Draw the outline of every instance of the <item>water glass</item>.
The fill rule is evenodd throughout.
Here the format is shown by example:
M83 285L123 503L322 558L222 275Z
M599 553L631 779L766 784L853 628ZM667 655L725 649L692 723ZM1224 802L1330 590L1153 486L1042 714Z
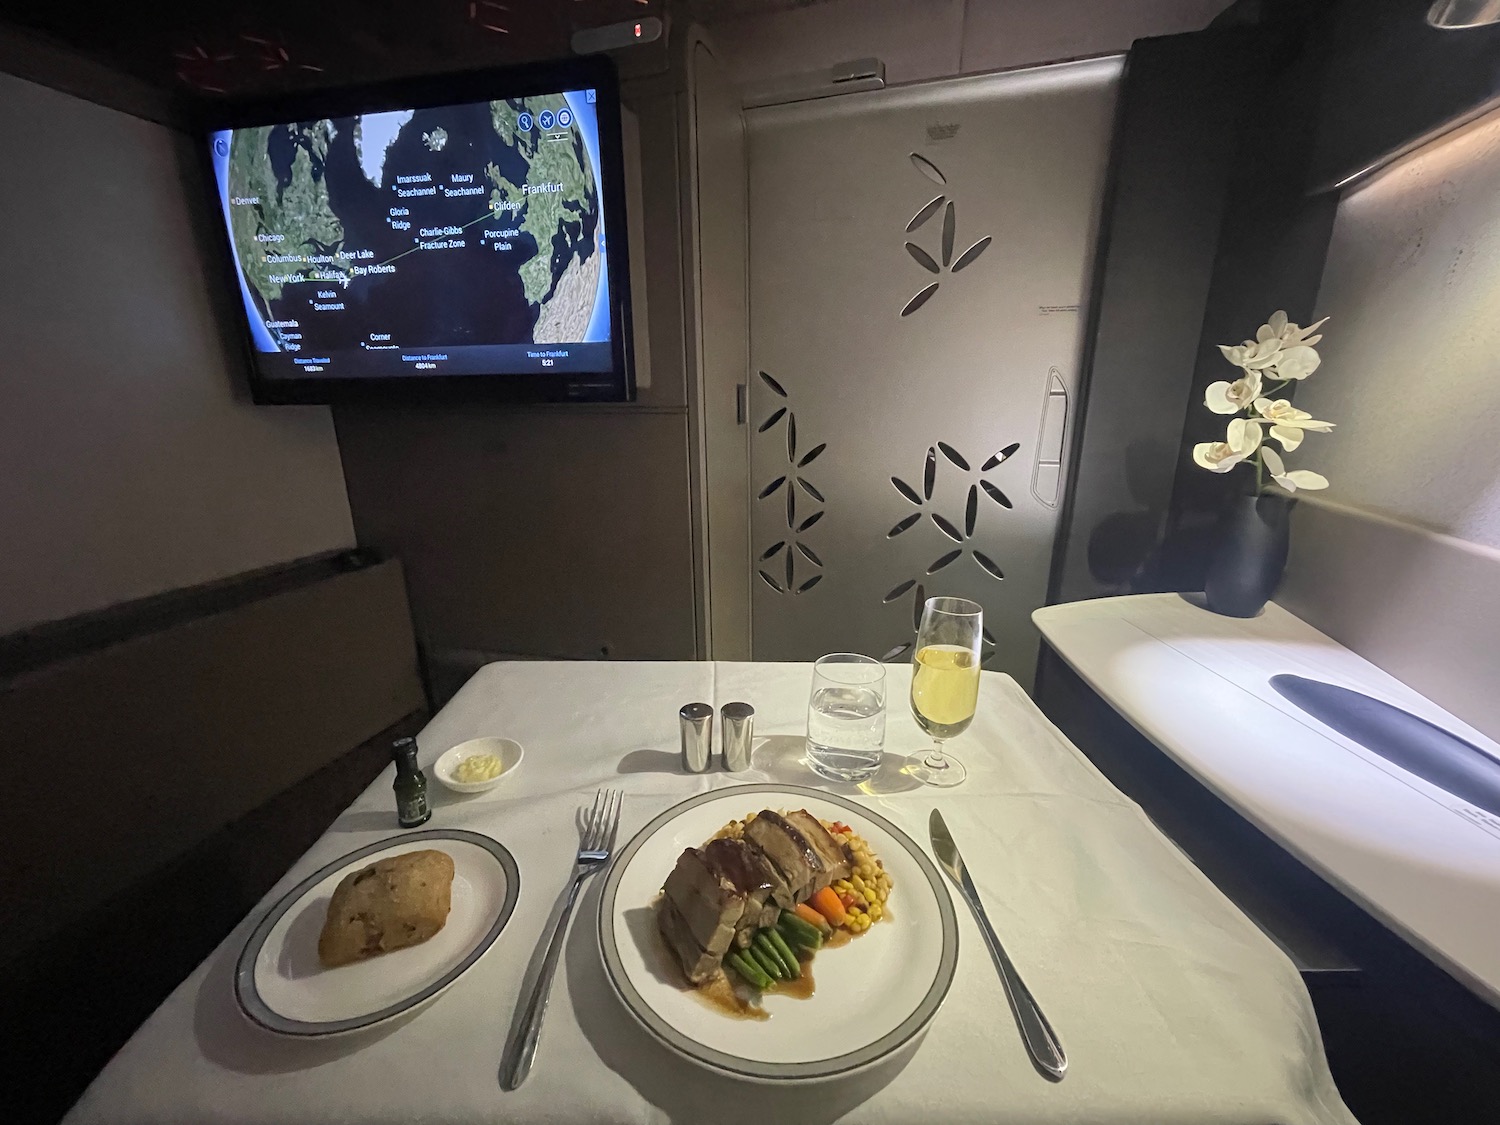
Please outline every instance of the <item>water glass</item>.
M839 653L822 656L814 665L808 712L807 741L807 762L814 772L827 779L847 783L868 780L880 767L883 751L886 721L885 666L878 661L859 654Z

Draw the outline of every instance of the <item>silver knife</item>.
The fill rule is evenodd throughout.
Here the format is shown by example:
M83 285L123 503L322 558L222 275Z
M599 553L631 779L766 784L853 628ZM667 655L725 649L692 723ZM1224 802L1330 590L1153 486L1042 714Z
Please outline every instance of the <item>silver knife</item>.
M958 849L940 812L934 808L929 819L930 838L934 853L942 866L958 887L973 912L1003 984L1015 1020L1028 1053L1037 1069L1051 1081L1060 1081L1066 1073L1067 1059L1055 1033L1011 961L989 921Z

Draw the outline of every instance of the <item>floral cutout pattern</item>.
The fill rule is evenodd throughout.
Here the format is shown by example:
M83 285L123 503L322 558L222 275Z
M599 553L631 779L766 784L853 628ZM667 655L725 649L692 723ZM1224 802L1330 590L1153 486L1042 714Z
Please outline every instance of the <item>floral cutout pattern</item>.
M941 210L943 214L940 238L940 260L916 242L908 240L905 244L906 250L915 263L931 275L941 276L945 271L954 275L973 263L990 245L994 236L985 235L954 258L956 232L956 205L945 190L918 209L905 228L909 236L925 225ZM933 162L913 151L909 156L915 169L938 186L947 189L947 178ZM909 316L928 302L940 287L940 280L932 280L911 297L899 314L903 317Z
M759 553L757 562L759 576L773 591L798 595L808 592L822 580L823 560L801 537L818 523L824 514L825 495L803 472L827 449L827 443L819 443L805 450L800 446L796 415L791 407L788 393L778 380L761 370L758 377L780 402L757 428L757 435L777 436L774 432L779 425L783 432L787 462L786 469L759 489L757 499L761 501L777 499L785 505L786 535Z
M970 460L951 444L939 440L926 450L919 488L894 475L890 480L896 492L917 510L901 517L887 533L888 540L904 534L926 521L931 523L947 541L941 553L919 574L897 583L881 599L886 605L912 594L913 632L919 625L926 598L926 577L945 571L968 554L983 573L999 582L1006 578L1001 567L993 558L973 545L982 511L1013 510L1014 503L1000 487L983 476L1012 458L1022 447L1014 441L985 459L975 471ZM955 518L938 511L932 503L939 467L945 464L962 473L968 482L962 514ZM994 653L996 640L986 626L980 658L985 661ZM909 653L913 642L909 640L884 654L882 660L898 659Z

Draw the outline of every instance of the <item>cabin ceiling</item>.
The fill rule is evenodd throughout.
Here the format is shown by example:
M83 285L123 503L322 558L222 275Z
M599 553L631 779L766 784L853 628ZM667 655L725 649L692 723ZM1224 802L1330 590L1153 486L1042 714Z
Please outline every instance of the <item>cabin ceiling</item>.
M686 7L693 17L704 23L762 13L809 7L832 0L687 0Z
M0 0L0 19L71 48L168 91L216 97L251 96L557 58L571 54L570 39L576 30L661 14L665 0L216 0L113 0Z

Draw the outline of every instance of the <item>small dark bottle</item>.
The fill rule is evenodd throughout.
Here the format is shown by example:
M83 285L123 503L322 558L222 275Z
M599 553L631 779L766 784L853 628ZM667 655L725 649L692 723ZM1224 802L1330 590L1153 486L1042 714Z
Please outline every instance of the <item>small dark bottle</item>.
M427 779L417 763L417 745L415 739L408 737L399 739L392 745L392 754L396 767L396 774L393 786L395 792L399 825L404 828L417 827L431 818L431 810L427 795Z

